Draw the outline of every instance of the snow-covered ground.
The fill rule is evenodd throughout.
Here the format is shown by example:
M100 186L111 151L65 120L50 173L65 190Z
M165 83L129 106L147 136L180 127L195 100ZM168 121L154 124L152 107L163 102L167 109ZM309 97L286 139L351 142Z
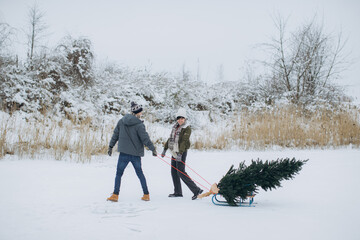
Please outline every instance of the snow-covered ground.
M105 201L112 191L118 154L98 157L90 163L83 164L72 161L56 161L43 156L36 159L20 159L15 156L7 156L0 161L0 240L47 239L125 239L165 239L169 240L184 239L311 239L348 239L360 239L360 201L360 149L343 149L339 150L311 150L297 151L291 150L258 152L228 151L213 151L207 152L189 151L187 164L211 183L219 181L232 164L259 158L264 160L291 157L310 160L293 180L283 181L283 187L269 192L260 191L255 199L256 207L247 208L216 206L211 202L211 197L193 201L191 192L183 185L184 198L171 199L166 196L173 191L169 166L148 152L143 159L143 169L148 182L151 202L141 202L142 189L130 163L123 176L119 202L115 203ZM187 173L204 186L210 187L188 168Z

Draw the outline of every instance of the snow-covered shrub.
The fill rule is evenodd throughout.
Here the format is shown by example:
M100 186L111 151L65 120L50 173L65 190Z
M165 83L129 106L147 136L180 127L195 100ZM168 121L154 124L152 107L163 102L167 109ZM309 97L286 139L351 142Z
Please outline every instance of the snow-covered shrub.
M94 58L91 41L89 39L82 37L76 39L70 36L66 36L62 41L57 48L61 63L61 68L65 76L69 77L74 84L79 85L91 85L93 82L93 58Z

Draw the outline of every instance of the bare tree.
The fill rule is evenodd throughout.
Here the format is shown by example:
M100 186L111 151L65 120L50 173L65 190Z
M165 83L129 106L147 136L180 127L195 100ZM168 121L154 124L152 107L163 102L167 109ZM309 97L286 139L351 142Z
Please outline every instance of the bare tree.
M196 79L197 81L201 81L201 76L200 61L198 57L197 62L197 70Z
M309 23L305 24L295 31L288 37L286 37L286 22L280 16L274 21L278 31L278 35L271 39L270 43L264 45L270 50L271 56L271 60L264 63L271 69L271 73L268 77L267 82L270 91L274 94L286 94L295 103L312 101L314 99L324 94L328 97L328 94L323 92L330 89L334 90L331 81L337 78L346 68L346 57L344 53L344 47L346 42L343 41L341 34L335 36L324 33L324 28L323 24L317 24L315 16Z
M187 71L186 65L187 64L183 63L181 71L183 72L181 72L182 76L182 80L185 81L189 81L190 79L190 73L188 69Z
M10 61L11 63L11 58L8 52L10 44L11 45L13 37L14 37L15 31L11 26L6 23L1 23L0 21L0 68L4 66L5 65L9 64Z
M1 51L5 49L9 46L11 42L11 38L14 33L13 27L12 29L7 23L4 23L0 22L0 51Z
M28 56L30 60L30 62L33 58L35 51L39 44L41 39L45 36L46 36L46 31L48 27L45 22L44 19L45 13L41 11L37 3L34 3L30 8L29 6L28 15L28 28L26 32L28 43Z
M221 64L217 67L216 78L216 80L219 82L224 82L225 77L224 74L224 66L225 65Z

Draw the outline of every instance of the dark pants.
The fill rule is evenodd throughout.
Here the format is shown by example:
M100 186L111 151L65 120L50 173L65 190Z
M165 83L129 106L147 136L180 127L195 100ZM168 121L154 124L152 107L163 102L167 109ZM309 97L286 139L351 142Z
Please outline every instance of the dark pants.
M141 163L141 157L137 156L135 156L123 153L120 153L118 160L116 176L115 181L114 194L119 194L121 182L121 178L125 169L129 162L131 162L140 181L143 191L144 194L149 194L145 177L142 170Z
M171 173L174 186L174 193L177 194L181 194L182 196L182 189L180 179L184 182L193 193L194 194L198 193L200 189L188 176L189 176L185 171L185 166L184 164L186 160L187 155L187 151L183 153L182 158L182 162L178 162L174 160L171 160L171 165L174 166L171 169ZM178 169L179 171L173 168L174 167Z

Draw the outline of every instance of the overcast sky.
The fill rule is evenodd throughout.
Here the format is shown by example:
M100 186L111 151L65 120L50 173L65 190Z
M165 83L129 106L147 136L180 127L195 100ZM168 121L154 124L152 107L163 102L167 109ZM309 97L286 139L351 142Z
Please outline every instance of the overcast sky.
M342 31L344 36L348 37L347 51L352 52L351 58L357 60L344 75L344 84L351 84L360 85L360 1L356 0L254 0L250 1L234 0L139 0L104 0L100 1L82 0L37 0L39 7L46 13L45 18L49 27L48 46L53 47L67 34L75 36L86 36L92 41L97 59L108 59L131 67L151 64L154 70L158 71L162 70L176 72L180 72L184 64L190 70L195 73L199 67L202 80L212 80L218 71L219 66L223 66L225 80L237 80L241 75L245 60L262 57L261 52L254 50L255 45L265 42L276 33L272 17L278 13L284 17L289 17L287 30L291 31L317 14L319 21L323 20L327 33L337 33ZM34 2L29 0L0 0L0 21L5 22L18 29L24 28L27 22L27 13L29 6ZM18 37L18 43L25 42L24 37Z

